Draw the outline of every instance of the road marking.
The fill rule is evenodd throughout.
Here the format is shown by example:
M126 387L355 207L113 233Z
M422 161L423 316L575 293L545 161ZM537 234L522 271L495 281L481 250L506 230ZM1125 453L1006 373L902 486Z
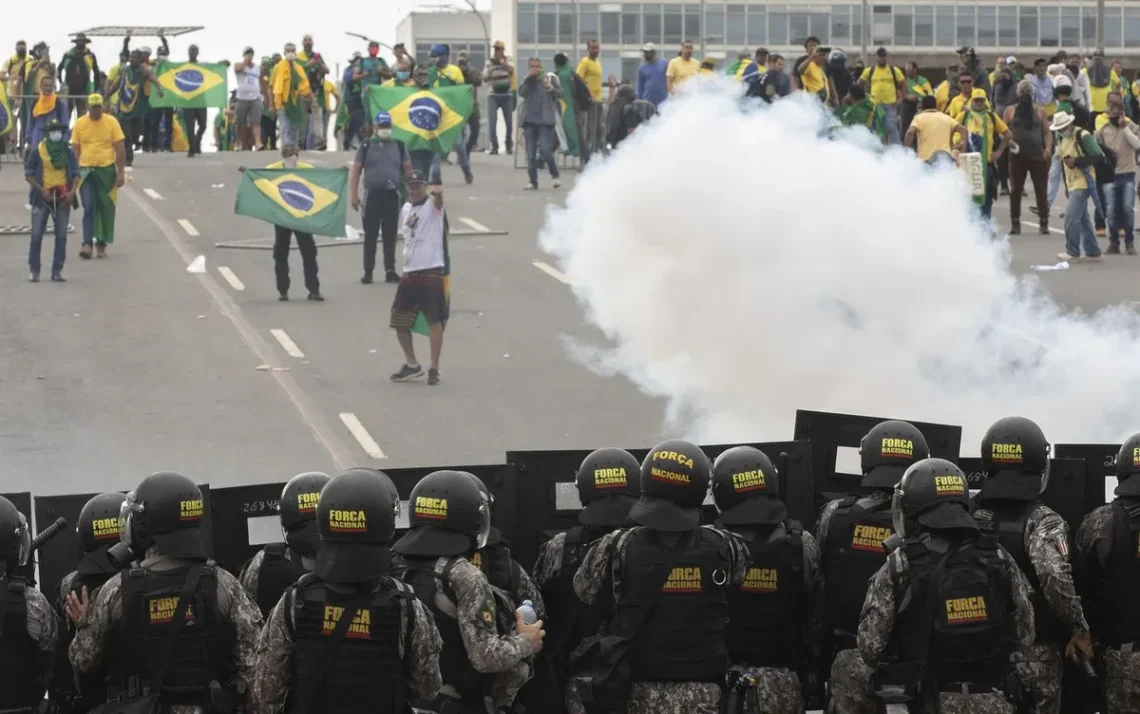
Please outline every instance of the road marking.
M154 200L163 200L163 198L158 192L151 188L144 188L143 190L146 195Z
M566 275L555 268L544 262L538 261L532 261L532 263L536 268L557 280L567 285L573 285L573 281Z
M178 223L185 231L189 235L193 237L198 237L200 234L190 221L186 219L178 219Z
M375 459L386 459L385 455L379 446L373 439L359 420L353 413L344 412L339 414L340 419L356 439L365 452L369 456Z
M288 354L292 357L300 359L305 356L296 344L284 330L279 328L274 328L269 331L277 340L284 350Z
M222 276L231 286L236 291L244 291L245 286L232 270L226 266L219 266L218 271Z
M490 229L478 222L468 217L461 217L460 221L472 229L479 232L490 232Z

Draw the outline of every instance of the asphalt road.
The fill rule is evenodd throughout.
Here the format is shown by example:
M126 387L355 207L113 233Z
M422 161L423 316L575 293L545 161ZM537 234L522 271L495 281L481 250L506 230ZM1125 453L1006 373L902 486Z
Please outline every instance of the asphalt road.
M560 202L577 174L567 170L563 189L523 193L524 176L508 156L475 156L476 184L465 186L457 167L444 167L445 199L455 236L452 241L452 318L445 337L441 385L388 382L403 358L387 323L394 285L361 285L361 246L344 244L320 248L319 259L324 303L305 302L299 254L292 255L293 301L277 302L271 255L271 226L232 214L239 164L261 165L277 158L264 154L208 155L191 160L181 155L140 155L119 200L117 240L106 260L79 261L79 213L68 245L67 285L26 283L27 236L0 237L0 491L30 490L41 495L127 488L155 470L173 469L217 486L279 481L303 470L496 463L507 450L647 446L662 438L663 406L622 378L598 376L567 355L565 336L598 343L604 338L584 323L570 290L536 245L547 202ZM1133 298L1140 258L1122 256L1038 276L1068 306L1089 310ZM1015 270L1055 261L1063 236L1039 236L1028 222L1026 234L1013 239ZM27 222L25 183L14 165L0 170L0 225ZM304 158L325 166L341 166L350 156L331 153ZM185 267L197 256L205 256L206 274L188 274ZM1000 225L1009 223L1005 199L994 210ZM416 337L421 362L427 359L427 339ZM50 238L44 248L45 265L50 264Z

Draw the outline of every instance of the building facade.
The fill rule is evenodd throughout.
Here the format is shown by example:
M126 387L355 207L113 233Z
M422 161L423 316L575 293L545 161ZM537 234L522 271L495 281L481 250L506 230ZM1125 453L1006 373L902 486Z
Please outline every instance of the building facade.
M440 11L436 12L412 12L397 25L396 41L404 44L408 51L414 54L418 62L428 63L430 47L434 44L446 44L450 46L452 62L459 51L469 51L471 65L482 69L488 56L489 46L488 35L491 29L491 15L486 12L475 13L468 11Z

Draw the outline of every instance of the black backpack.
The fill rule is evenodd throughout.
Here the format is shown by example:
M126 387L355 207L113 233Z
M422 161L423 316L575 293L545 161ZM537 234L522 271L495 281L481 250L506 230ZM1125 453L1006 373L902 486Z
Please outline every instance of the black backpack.
M581 112L589 111L593 103L593 99L588 87L582 78L576 73L571 73L573 84L571 91L574 104L576 111ZM563 88L564 93L568 88Z

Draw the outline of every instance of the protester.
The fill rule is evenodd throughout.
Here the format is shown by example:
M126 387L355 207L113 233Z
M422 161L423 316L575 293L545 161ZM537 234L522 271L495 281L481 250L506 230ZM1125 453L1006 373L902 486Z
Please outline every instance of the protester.
M658 107L668 98L668 81L666 76L668 65L664 60L658 58L655 45L650 42L642 46L643 63L638 70L636 99L647 101Z
M391 310L390 325L396 332L406 362L390 377L392 381L406 381L423 375L423 370L416 358L411 331L419 315L423 315L430 329L430 367L427 374L427 383L434 386L440 382L439 364L444 331L449 315L449 278L448 225L441 186L432 186L429 195L424 174L413 170L407 177L408 201L402 208L399 221L404 237L404 275L400 280Z
M651 118L656 115L656 107L648 101L637 99L633 87L627 84L617 87L616 81L611 78L608 119L607 126L607 141L614 149L640 126Z
M554 127L560 116L558 102L564 95L558 76L551 73L544 75L541 59L531 58L528 65L528 75L517 90L524 103L520 119L524 132L529 182L523 190L538 190L537 160L539 155L550 170L554 189L561 186L559 171L553 153Z
M517 87L515 69L505 51L505 44L501 41L496 41L493 46L493 52L485 67L483 79L490 87L488 98L489 121L488 125L489 137L489 154L494 155L498 154L498 116L501 111L505 127L505 150L508 155L512 154L513 144L512 116L514 97Z
M1039 233L1046 236L1049 232L1048 221L1049 205L1047 201L1048 174L1053 152L1053 137L1050 131L1045 109L1036 106L1036 88L1032 79L1026 78L1017 85L1017 103L1004 109L1003 120L1010 128L1013 143L1009 154L1011 235L1020 234L1021 205L1027 173L1032 181L1036 199L1036 212L1040 220Z
M354 69L353 78L362 88L381 84L384 80L381 71L387 67L386 61L379 56L379 43L372 41L367 45L368 57L361 59L358 66Z
M837 97L841 100L848 95L851 85L858 79L852 76L851 71L847 65L847 55L840 49L834 47L828 55L825 67L825 73L834 86Z
M449 61L450 47L445 44L435 44L430 51L430 57L435 60L434 64L428 68L428 78L432 88L464 85L467 81L462 71ZM471 184L474 179L466 146L466 127L456 141L454 147L456 157L467 184ZM440 176L440 154L433 158L431 173L434 183L441 183Z
M870 99L882 108L888 141L891 145L899 143L898 113L900 100L906 92L906 83L904 74L899 68L888 64L888 53L885 47L880 47L876 52L876 64L864 71L860 79L870 91Z
M873 101L867 95L863 85L857 83L852 85L846 98L836 111L836 118L846 126L863 126L884 143L888 143L889 133L886 120L887 116L884 105Z
M50 74L41 77L38 84L39 92L38 99L31 108L26 140L29 147L36 147L43 140L47 124L52 120L58 120L64 127L68 125L70 116L66 101L55 93L55 79Z
M255 150L261 146L261 120L264 114L264 108L262 102L261 67L254 62L254 49L247 46L243 51L242 59L234 64L233 68L236 79L236 129L240 145L243 150Z
M24 144L28 112L30 101L25 95L25 91L34 61L28 54L26 41L20 40L15 44L15 53L5 63L3 70L0 74L0 81L7 82L8 95L13 116L18 123L18 134L15 129L8 135L17 137L18 146L22 151Z
M302 44L303 50L297 54L297 60L303 64L304 70L313 99L309 102L302 105L302 128L300 134L302 148L312 151L324 151L327 147L327 135L322 133L324 126L322 105L325 79L329 70L320 53L313 51L313 39L311 35L304 35Z
M993 110L996 115L1004 117L1006 109L1015 105L1018 100L1018 88L1014 76L1013 68L1007 65L1003 65L994 73L992 81L993 87ZM1009 195L1009 176L1008 165L1009 155L1006 151L995 164L999 195Z
M992 93L992 88L988 74L978 59L975 49L971 47L964 47L959 50L960 62L963 70L969 72L973 80L972 87L983 90L988 97Z
M192 158L201 154L201 142L207 127L207 109L203 107L192 108L188 107L180 110L184 121L188 146L188 157ZM188 62L195 64L199 62L199 48L195 43L188 46ZM255 126L259 126L260 116L260 110L255 121ZM250 49L249 59L252 63L252 50ZM257 94L260 98L260 88ZM228 60L224 63L228 64Z
M117 119L103 112L103 96L93 92L88 98L88 113L77 119L71 139L81 173L80 197L84 210L82 225L83 237L80 258L91 259L93 243L98 258L106 257L106 247L114 242L117 191L125 184L125 169L127 161L126 137Z
M747 48L743 48L737 52L737 60L727 66L725 72L726 76L734 79L738 82L745 82L746 76L750 77L759 74L759 70L752 57L752 52Z
M277 125L276 118L277 114L272 87L270 80L273 69L276 65L276 61L271 57L265 57L261 59L259 80L261 89L261 98L263 109L260 122L261 126L261 150L277 150Z
M162 108L151 107L148 114L148 121L149 151L157 152L161 151L172 152L172 135L173 109L168 107ZM157 51L156 61L149 64L153 72L156 68L159 62L169 61L169 46L165 38L160 32L159 37L161 44ZM144 92L149 97L152 88L148 87Z
M274 66L270 81L272 88L274 106L277 112L278 130L283 152L286 145L299 145L299 133L304 127L304 116L303 105L312 105L315 101L304 65L298 58L295 45L287 42L282 59Z
M1092 89L1087 72L1082 70L1082 61L1079 55L1066 56L1065 53L1060 53L1062 60L1065 64L1065 70L1068 77L1072 80L1073 88L1073 94L1072 98L1075 103L1079 104L1087 111L1091 111L1092 105Z
M226 107L218 111L215 117L214 128L215 145L219 152L233 151L238 145L238 138L236 129L237 99L231 96Z
M670 95L674 94L682 84L698 74L700 67L700 63L692 57L694 48L692 42L687 41L682 44L680 55L670 60L666 70L666 78L667 90Z
M773 89L771 97L786 97L792 92L792 79L785 71L785 61L782 55L772 54L769 58L767 70L761 77L759 81L764 83L764 85Z
M338 109L337 128L340 132L342 148L346 150L352 150L356 141L362 139L362 131L366 124L363 102L363 83L355 77L364 61L359 52L354 53L342 76L341 91L343 104ZM405 79L410 77L410 68L406 73Z
M588 87L582 77L575 73L569 65L569 59L566 54L559 52L554 55L554 72L563 90L563 100L555 105L562 111L554 127L554 142L552 151L562 150L563 155L580 157L582 166L588 165L591 157L592 145L597 142L604 145L604 136L594 140L590 123L602 107L594 101ZM521 129L525 107L519 113L519 125ZM540 169L543 163L540 157L539 164Z
M591 105L587 111L579 107L576 113L579 147L583 163L588 163L591 154L602 150L602 128L603 113L602 100L603 70L599 60L600 46L597 39L592 39L587 42L587 56L581 59L574 72L583 82L589 93ZM567 101L577 93L572 92L573 88L563 83L563 90L567 95Z
M126 166L132 166L134 157L134 147L141 137L146 136L146 120L149 109L149 90L152 85L158 83L153 71L145 62L142 49L131 52L128 63L121 71L117 80L111 87L108 93L119 92L119 103L117 119L125 136ZM163 96L163 90L159 86L156 93L159 97ZM144 143L149 144L145 138Z
M1090 194L1095 202L1099 204L1091 169L1103 155L1093 136L1087 131L1077 126L1074 116L1058 109L1049 128L1060 135L1060 142L1056 152L1064 164L1063 174L1069 199L1065 212L1065 251L1057 255L1060 260L1080 262L1082 245L1085 252L1084 260L1099 261L1101 253L1088 212Z
M906 80L906 90L900 112L900 134L905 136L912 121L920 110L920 101L922 97L928 96L933 97L934 91L929 81L919 73L918 63L914 61L908 61L905 66Z
M464 146L469 156L477 144L480 129L480 105L477 87L481 86L483 82L482 74L470 66L469 53L465 50L459 52L457 56L457 65L463 74L465 83L471 86L474 99L472 111L468 118L466 131L467 129L468 136Z
M341 101L341 96L334 83L326 78L323 85L323 92L320 103L322 124L321 131L322 140L327 141L329 123L333 116L339 113ZM335 100L335 104L330 105L330 100Z
M938 110L935 98L928 95L921 98L921 110L911 123L904 138L904 144L915 149L918 159L929 164L941 157L951 157L954 150L960 151L964 149L967 132L964 126L946 114ZM954 137L958 137L956 146Z
M58 75L62 80L62 84L67 94L76 98L72 101L77 116L82 116L86 111L86 97L99 88L101 74L96 57L88 47L89 41L86 35L80 31L72 40L74 47L65 52L58 68Z
M1011 136L1008 126L990 110L988 101L983 90L975 88L971 96L971 101L967 109L957 115L954 119L967 129L967 151L981 153L983 169L984 196L980 199L981 215L988 221L991 217L992 207L995 191L996 162L1007 149ZM995 150L996 138L1000 138L1002 142Z
M430 149L410 149L408 153L414 170L419 172L426 176L430 176L433 183L439 183L439 167L435 163L436 153ZM397 60L397 76L387 82L393 82L398 84L402 81L421 89L430 89L428 69L424 65L414 66L410 80L399 80L403 68L411 66L411 59L406 57Z
M949 102L945 110L948 115L952 117L956 117L965 110L974 92L975 86L975 75L968 70L960 70L957 76L957 92Z
M276 283L279 296L278 300L283 302L290 300L288 294L291 283L289 273L289 255L292 237L296 237L297 246L302 258L304 281L308 293L307 300L317 302L325 301L320 292L320 286L318 274L317 249L313 234L275 225L275 240L273 249ZM299 161L300 148L295 144L283 144L281 148L282 160L266 165L266 169L307 169L314 167L310 164Z
M363 219L364 243L362 284L372 284L375 264L377 236L382 233L383 257L386 283L398 283L400 279L395 267L395 248L400 210L400 187L405 176L411 173L412 165L404 143L392 138L391 117L387 112L378 112L374 118L374 133L361 146L353 163L349 182L351 203L354 210L360 211L359 184L363 173L365 193Z
M805 47L809 52L796 65L795 72L799 82L800 89L817 97L820 101L829 106L836 107L840 99L831 79L827 77L824 67L827 55L825 48L820 47L817 39L811 36L805 43Z
M1055 112L1064 112L1074 118L1074 124L1078 127L1089 126L1089 115L1087 109L1078 103L1072 100L1073 85L1071 80L1066 76L1062 75L1055 78L1054 96L1055 100ZM1053 160L1050 168L1049 181L1047 193L1047 202L1051 207L1054 202L1064 176L1062 161L1057 148L1060 143L1060 137L1054 136L1054 149Z
M1052 115L1056 110L1053 92L1054 88L1053 79L1046 73L1047 61L1043 58L1039 58L1034 61L1034 73L1029 78L1033 92L1033 100L1036 107L1043 110L1047 120L1051 120Z
M52 282L65 282L62 273L64 265L70 209L79 175L78 160L65 139L63 123L53 118L47 125L45 138L28 154L25 164L25 179L31 187L28 200L31 206L31 236L28 261L30 282L40 282L42 243L48 219L52 219L55 240L51 274Z
M1126 254L1137 255L1134 243L1134 203L1137 165L1136 152L1140 150L1140 134L1135 123L1130 122L1125 116L1125 108L1122 100L1109 100L1107 108L1108 123L1096 130L1094 137L1099 145L1104 147L1116 155L1112 182L1106 188L1109 247L1105 252L1113 255L1120 254L1120 240L1123 233Z
M1093 62L1080 72L1087 79L1089 90L1089 101L1088 106L1094 123L1100 114L1105 113L1108 107L1108 93L1113 92L1122 92L1122 83L1120 77L1106 64L1103 51L1097 49L1093 54Z

